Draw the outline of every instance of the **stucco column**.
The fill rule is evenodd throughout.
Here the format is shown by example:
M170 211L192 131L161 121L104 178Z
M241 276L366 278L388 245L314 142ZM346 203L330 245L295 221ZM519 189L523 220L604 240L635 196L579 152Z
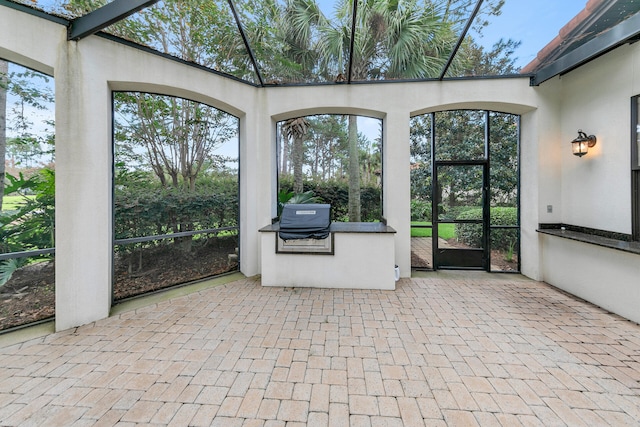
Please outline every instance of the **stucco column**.
M271 208L272 194L275 198L275 176L276 170L275 133L274 124L267 113L265 90L255 96L256 101L245 117L240 117L240 162L240 228L240 252L241 272L247 276L253 276L260 273L260 237L257 230L269 224L272 216Z
M383 201L384 212L388 225L394 228L397 232L395 236L395 262L400 268L401 277L411 277L410 205L410 157L409 124L410 119L408 111L393 111L386 114L383 126L383 190L384 194Z
M553 85L552 90L537 88L540 107L521 116L521 135L520 150L521 166L520 175L521 255L521 270L524 275L536 280L544 280L542 265L542 249L539 235L536 231L540 223L560 223L562 217L561 188L561 150L569 145L563 144L559 134L560 113L558 109L557 93L561 92L554 82L550 82L549 86Z
M100 71L102 67L99 50L91 50L88 39L77 43L62 41L55 70L56 116L56 258L56 331L89 323L108 316L111 304L112 216L111 148L110 93L106 82Z

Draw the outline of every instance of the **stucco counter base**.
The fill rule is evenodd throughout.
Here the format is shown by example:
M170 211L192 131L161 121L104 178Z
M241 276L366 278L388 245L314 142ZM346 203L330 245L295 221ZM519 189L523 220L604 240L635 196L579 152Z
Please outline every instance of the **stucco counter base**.
M395 229L380 223L333 223L331 227L334 249L334 254L276 253L277 224L261 228L261 281L263 286L336 288L395 290L394 262L395 250Z

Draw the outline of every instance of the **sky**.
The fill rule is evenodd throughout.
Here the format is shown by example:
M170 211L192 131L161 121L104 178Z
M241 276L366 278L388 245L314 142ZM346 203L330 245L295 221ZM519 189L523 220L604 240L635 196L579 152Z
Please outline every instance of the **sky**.
M515 64L521 68L533 60L539 51L558 35L559 30L581 11L585 6L588 0L506 0L500 16L491 18L491 24L483 30L484 36L478 41L484 46L491 46L501 38L510 39L523 42L515 54L518 58Z

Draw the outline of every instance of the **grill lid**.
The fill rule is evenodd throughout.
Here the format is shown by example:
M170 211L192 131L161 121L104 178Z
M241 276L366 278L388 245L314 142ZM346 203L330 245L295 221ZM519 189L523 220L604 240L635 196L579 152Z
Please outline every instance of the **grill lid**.
M284 240L301 239L324 239L329 235L330 219L330 204L285 204L281 215L279 236Z

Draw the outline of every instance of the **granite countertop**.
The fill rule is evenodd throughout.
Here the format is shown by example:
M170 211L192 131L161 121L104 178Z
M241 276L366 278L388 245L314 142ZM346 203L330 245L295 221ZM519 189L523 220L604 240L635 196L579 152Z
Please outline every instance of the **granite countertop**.
M634 241L627 241L598 235L582 231L571 230L564 227L559 228L539 228L537 232L545 234L592 244L604 247L632 253L640 255L640 242Z
M330 232L343 233L396 233L396 230L391 227L380 222L332 222L330 228ZM280 229L279 223L273 223L258 230L261 232L278 232Z

